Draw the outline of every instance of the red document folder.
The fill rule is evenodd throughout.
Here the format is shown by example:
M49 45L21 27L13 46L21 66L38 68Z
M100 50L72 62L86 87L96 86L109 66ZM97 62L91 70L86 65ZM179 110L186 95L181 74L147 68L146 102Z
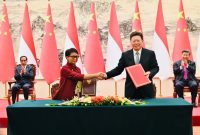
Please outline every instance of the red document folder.
M135 85L136 89L137 88L141 86L143 86L147 84L151 83L151 82L148 77L144 75L145 73L145 72L142 66L140 65L142 64L138 64L136 65L130 66L126 68L126 69L132 80Z

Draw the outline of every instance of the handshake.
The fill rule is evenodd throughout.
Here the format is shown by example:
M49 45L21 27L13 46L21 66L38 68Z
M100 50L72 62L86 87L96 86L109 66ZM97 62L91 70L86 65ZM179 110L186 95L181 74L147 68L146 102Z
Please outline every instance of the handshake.
M95 74L94 74L96 79L101 80L103 80L107 78L107 77L106 73L100 72Z

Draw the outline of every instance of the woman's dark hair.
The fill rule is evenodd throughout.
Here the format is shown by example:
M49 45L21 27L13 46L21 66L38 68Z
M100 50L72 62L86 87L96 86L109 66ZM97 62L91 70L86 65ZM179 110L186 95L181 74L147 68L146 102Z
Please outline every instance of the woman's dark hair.
M69 55L72 53L77 53L78 55L78 51L74 48L70 48L71 49L67 49L65 52L65 57L71 56Z
M136 36L140 36L143 41L143 34L140 32L135 31L130 34L130 39L131 41L132 37Z

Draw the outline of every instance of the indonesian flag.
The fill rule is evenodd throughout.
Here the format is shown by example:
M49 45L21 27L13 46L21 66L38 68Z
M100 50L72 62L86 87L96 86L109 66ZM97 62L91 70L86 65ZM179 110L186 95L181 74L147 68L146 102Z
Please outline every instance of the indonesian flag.
M97 25L95 11L94 3L92 3L90 9L91 11L89 19L88 33L86 41L86 48L85 52L84 63L85 69L87 73L91 74L99 72L105 72L105 67L103 57L99 35L97 27Z
M200 35L199 35L198 48L197 49L196 62L197 65L200 69Z
M47 82L49 84L50 84L56 80L59 77L60 73L60 66L59 62L57 49L55 36L53 23L50 4L49 2L48 5L47 15L45 19L46 21L44 31L45 31L44 34L42 45L42 50L41 54L40 65L39 67L42 74L44 78Z
M135 5L135 9L133 18L132 27L132 32L135 31L142 32L142 28L140 14L138 2L138 0L136 0ZM142 47L145 47L144 41Z
M18 58L17 63L20 64L20 57L22 56L26 56L28 59L28 64L33 64L37 66L36 54L34 44L32 33L31 25L29 15L28 6L26 1L25 6L24 15L22 29L20 43L18 55Z
M78 51L80 58L80 60L79 58L76 64L81 70L82 74L83 72L83 66L82 61L80 48L79 43L76 24L74 13L73 1L72 3L71 1L70 11L69 15L68 26L66 36L66 40L64 52L63 61L62 65L64 65L68 62L67 61L65 57L65 52L67 49L74 48Z
M12 78L13 78L14 74L14 70L16 65L15 64L15 60L13 46L11 35L11 31L9 25L8 15L7 12L6 4L4 1L3 5L2 14L0 17L0 82L1 80L4 84L5 83Z
M123 51L122 40L121 42L120 32L117 19L116 10L115 4L113 0L111 7L110 20L109 29L108 38L107 51L106 66L106 70L109 71L115 68L118 64L118 63ZM120 75L113 78L116 80L120 79L124 77L125 79L125 71Z
M170 76L171 72L171 68L170 57L169 53L168 44L166 36L165 25L163 16L162 5L161 0L159 0L158 7L156 22L155 30L154 34L154 38L153 49L155 52L159 67L159 71L157 75L155 76L157 76L162 80L166 79Z
M180 4L178 16L178 20L177 25L175 38L174 45L173 53L172 57L174 62L178 61L178 60L182 59L182 50L189 50L191 55L190 54L190 59L193 59L192 55L192 51L191 50L189 38L188 34L188 30L185 18L184 8L183 7L182 0L180 0Z

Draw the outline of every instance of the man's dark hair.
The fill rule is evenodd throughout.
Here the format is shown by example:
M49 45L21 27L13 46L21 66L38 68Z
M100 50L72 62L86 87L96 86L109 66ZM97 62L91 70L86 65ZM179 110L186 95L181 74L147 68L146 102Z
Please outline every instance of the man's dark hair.
M78 55L78 52L75 48L71 48L65 51L65 57L71 56L69 55L72 53L77 53Z
M190 51L188 50L182 50L182 54L185 53L189 53L190 56Z
M27 61L27 58L28 60L27 56L20 56L20 62L22 58L25 57Z
M135 31L130 34L130 39L131 41L132 37L136 36L140 36L143 41L143 34L140 32Z

